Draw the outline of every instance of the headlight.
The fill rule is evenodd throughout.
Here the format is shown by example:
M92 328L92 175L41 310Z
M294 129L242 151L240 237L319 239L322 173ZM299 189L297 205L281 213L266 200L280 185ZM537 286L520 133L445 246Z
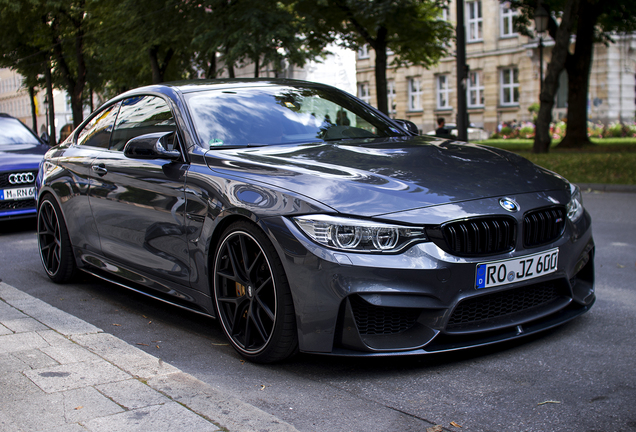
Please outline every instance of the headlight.
M567 205L567 215L569 219L573 222L575 222L583 215L584 211L582 197L579 187L573 184L570 184L571 195L569 203Z
M339 250L359 252L395 252L416 241L423 241L427 239L422 227L409 227L348 218L323 215L306 215L292 218L300 229L313 240L322 245Z

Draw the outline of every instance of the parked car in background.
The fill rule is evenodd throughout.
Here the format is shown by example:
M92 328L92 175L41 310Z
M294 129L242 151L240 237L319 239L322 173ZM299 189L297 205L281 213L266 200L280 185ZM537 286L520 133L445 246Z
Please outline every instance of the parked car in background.
M161 300L217 318L231 345L244 357L255 362L274 362L302 352L349 356L421 354L453 350L515 339L557 326L589 310L594 302L594 245L589 214L584 209L579 189L563 178L507 151L416 134L349 94L325 85L299 81L266 79L202 81L155 85L133 90L112 99L86 119L65 142L47 152L38 177L38 245L44 269L53 282L69 281L78 269Z
M481 128L472 125L467 128L468 140L471 142L484 140L489 139L490 135L485 129ZM458 132L456 124L452 123L447 123L443 126L446 129L449 136L456 137L458 136ZM437 135L435 130L434 130L426 133L426 135L433 136Z
M35 183L39 165L45 153L49 150L49 146L43 142L20 121L6 114L0 114L0 220L30 217L35 217L37 210L35 199Z

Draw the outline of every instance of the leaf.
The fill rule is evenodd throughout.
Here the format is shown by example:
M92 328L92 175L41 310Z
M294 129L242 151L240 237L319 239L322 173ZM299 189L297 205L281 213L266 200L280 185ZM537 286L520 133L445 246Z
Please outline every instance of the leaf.
M462 428L462 426L457 423L453 421L452 422L451 420L450 425L458 428Z
M543 402L538 403L538 406L548 404L558 404L562 403L560 401L548 400Z
M435 426L426 429L426 432L443 432L443 426L439 425L435 425Z
M137 345L146 346L150 346L148 344L142 343L137 343Z
M626 266L619 264L617 264L617 268L623 268Z
M120 324L114 323L111 325L116 326L122 326Z
M263 390L265 390L266 386L264 385L259 386L262 388L260 388L261 392Z
M83 407L83 406L79 406L73 409L77 410L81 410Z

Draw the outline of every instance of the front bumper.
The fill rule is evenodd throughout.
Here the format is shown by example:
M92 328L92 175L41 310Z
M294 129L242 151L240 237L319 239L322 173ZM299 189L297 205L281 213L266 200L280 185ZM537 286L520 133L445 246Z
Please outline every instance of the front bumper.
M432 243L420 243L400 254L390 255L350 254L323 248L308 240L292 222L285 218L268 220L266 225L282 257L292 291L297 318L300 350L305 352L362 356L430 353L455 350L515 339L560 325L589 310L595 301L594 286L594 249L589 216L586 212L576 225L569 223L564 233L557 241L531 250L518 248L509 253L483 258L462 258L451 255ZM492 288L475 288L476 263L522 256L559 247L559 262L556 272L533 279Z

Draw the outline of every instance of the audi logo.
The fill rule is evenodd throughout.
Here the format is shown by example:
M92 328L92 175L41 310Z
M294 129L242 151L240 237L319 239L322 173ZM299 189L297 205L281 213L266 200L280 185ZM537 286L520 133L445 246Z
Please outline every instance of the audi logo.
M35 177L33 173L29 172L25 173L14 173L9 175L8 179L10 184L26 184L33 183L35 179Z

